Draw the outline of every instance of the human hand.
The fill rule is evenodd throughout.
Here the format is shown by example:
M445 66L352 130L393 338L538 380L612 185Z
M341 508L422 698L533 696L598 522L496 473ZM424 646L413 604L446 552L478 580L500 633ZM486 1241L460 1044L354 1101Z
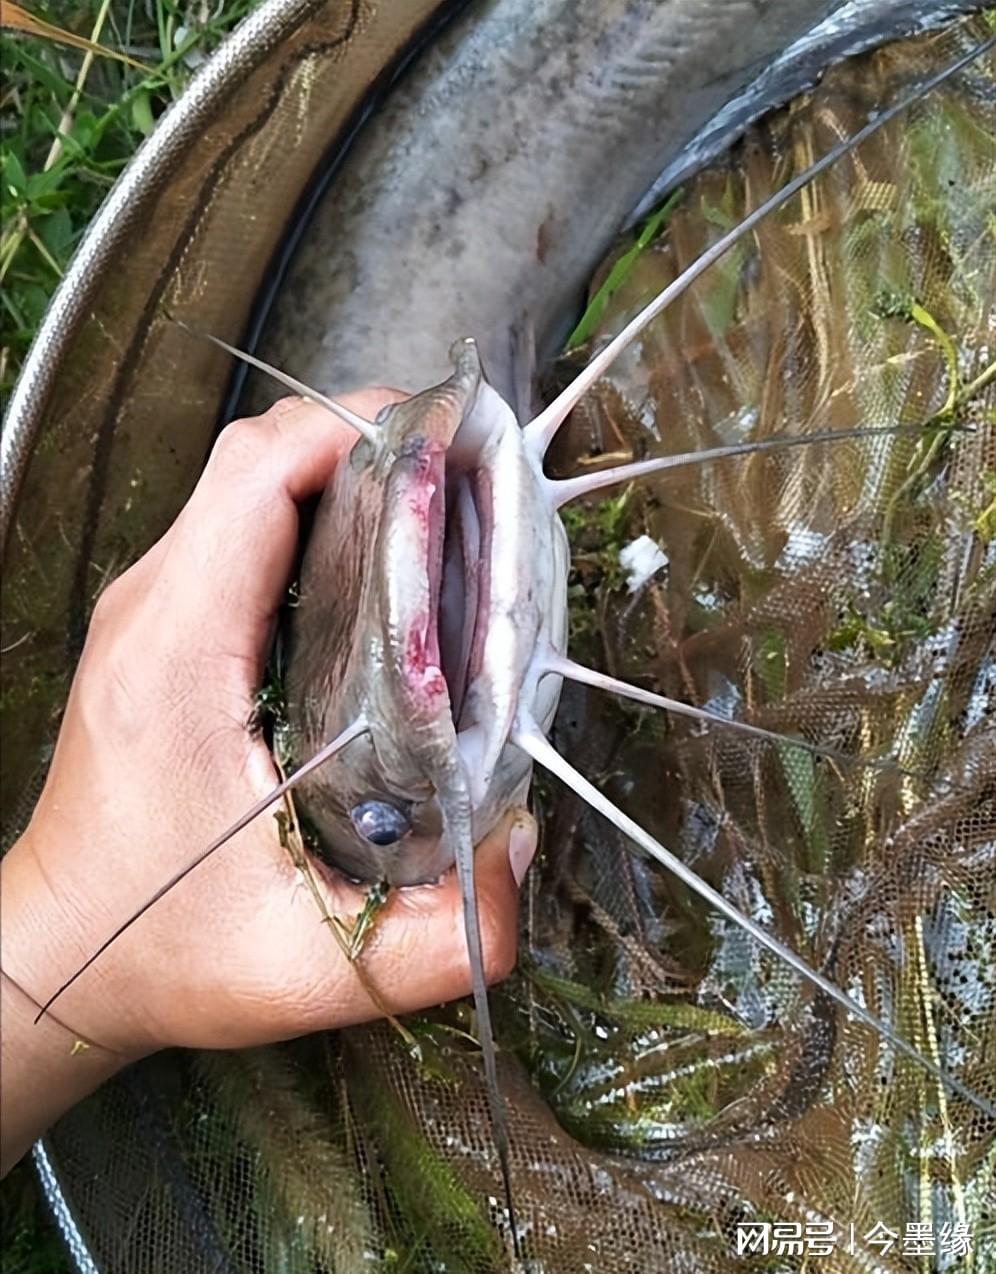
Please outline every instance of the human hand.
M39 1005L158 887L278 782L267 747L247 728L295 551L299 502L321 490L354 437L322 408L290 398L254 420L236 422L224 431L189 502L165 536L99 598L66 710L51 770L30 826L3 863L4 969ZM274 817L267 812L206 861L117 940L52 1008L71 1033L127 1059L170 1045L217 1048L249 1046L378 1016L351 963L341 953L280 842ZM365 973L393 1012L404 1012L465 994L470 981L458 887L452 875L441 884L394 892L362 954ZM515 958L517 889L509 852L520 880L535 847L535 825L518 810L478 847L476 874L487 975L493 981L510 971ZM364 892L316 866L315 875L330 914L354 917L363 906ZM400 394L370 389L343 399L368 418Z

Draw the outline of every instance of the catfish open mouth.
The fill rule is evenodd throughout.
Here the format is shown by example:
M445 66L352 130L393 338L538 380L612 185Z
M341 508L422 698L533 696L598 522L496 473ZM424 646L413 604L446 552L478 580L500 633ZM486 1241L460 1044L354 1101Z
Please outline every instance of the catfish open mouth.
M410 566L421 560L424 577L418 582L427 603L419 608L403 640L403 672L413 694L439 695L445 688L455 731L465 724L468 689L481 670L488 627L491 575L490 555L494 523L493 486L489 472L479 465L481 446L442 448L440 444L423 441L409 491L405 516L412 515L409 553L414 540L417 552Z
M457 468L446 477L445 524L442 540L441 580L436 617L442 670L448 688L454 725L458 730L461 726L468 686L480 672L487 633L490 596L490 555L494 518L493 489L487 471Z

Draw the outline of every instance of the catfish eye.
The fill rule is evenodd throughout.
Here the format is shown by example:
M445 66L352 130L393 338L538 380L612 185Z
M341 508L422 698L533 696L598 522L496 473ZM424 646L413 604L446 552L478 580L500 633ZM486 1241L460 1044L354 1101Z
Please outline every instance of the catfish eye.
M393 844L402 839L412 827L406 814L395 805L385 801L371 799L357 804L349 813L354 826L362 837L376 845L385 846Z

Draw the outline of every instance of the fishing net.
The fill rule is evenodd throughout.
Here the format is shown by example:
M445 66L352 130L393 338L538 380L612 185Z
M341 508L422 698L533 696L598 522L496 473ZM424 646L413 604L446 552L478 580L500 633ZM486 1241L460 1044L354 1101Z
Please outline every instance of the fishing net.
M788 433L906 423L916 431L680 470L572 508L572 654L623 679L789 736L777 745L622 703L596 691L568 690L553 735L557 747L597 785L725 895L975 1092L996 1100L996 724L996 438L993 360L996 101L993 59L978 61L831 169L698 282L645 333L576 414L551 459L559 472ZM538 783L542 849L524 890L519 970L493 997L524 1269L533 1272L996 1269L994 1125L796 977L551 781ZM164 1054L142 1064L67 1116L46 1140L45 1154L98 1268L110 1271L495 1271L513 1264L471 1010L459 1003L409 1021L419 1055L385 1024L234 1054ZM594 282L596 324L557 370L563 377L721 232L900 91L977 43L994 25L983 16L832 69L815 92L756 126L726 158L686 184L640 253L628 238ZM619 553L645 536L654 573L637 584ZM855 761L818 758L791 739L832 747Z

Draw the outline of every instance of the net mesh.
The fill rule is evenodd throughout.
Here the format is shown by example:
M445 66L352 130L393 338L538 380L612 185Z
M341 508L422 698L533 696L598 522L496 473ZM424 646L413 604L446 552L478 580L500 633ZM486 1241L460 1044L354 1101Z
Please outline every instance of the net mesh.
M996 659L996 442L992 372L996 103L993 60L978 62L821 177L659 318L575 415L551 462L562 472L783 433L906 423L922 431L682 470L571 508L573 655L660 692L870 761L893 757L903 770L817 759L788 741L772 745L569 688L554 732L556 746L602 789L730 899L980 1095L996 1100L994 984L996 925ZM996 1269L993 1125L811 989L552 782L540 781L541 853L524 889L520 969L493 997L510 1125L514 1196L526 1271ZM460 1003L412 1020L419 1058L384 1024L237 1054L159 1055L69 1114L47 1140L52 1162L101 1271L493 1271L511 1267L510 1242L470 1009ZM858 59L827 74L817 91L755 127L727 159L695 179L601 314L598 344L737 218L899 91L976 42L992 27L986 16ZM818 1262L789 1246L740 1252L746 1222L832 1227L833 1252ZM666 559L650 580L631 593L618 551L646 534ZM907 1226L932 1226L932 1256L915 1254ZM589 350L565 355L564 376Z

